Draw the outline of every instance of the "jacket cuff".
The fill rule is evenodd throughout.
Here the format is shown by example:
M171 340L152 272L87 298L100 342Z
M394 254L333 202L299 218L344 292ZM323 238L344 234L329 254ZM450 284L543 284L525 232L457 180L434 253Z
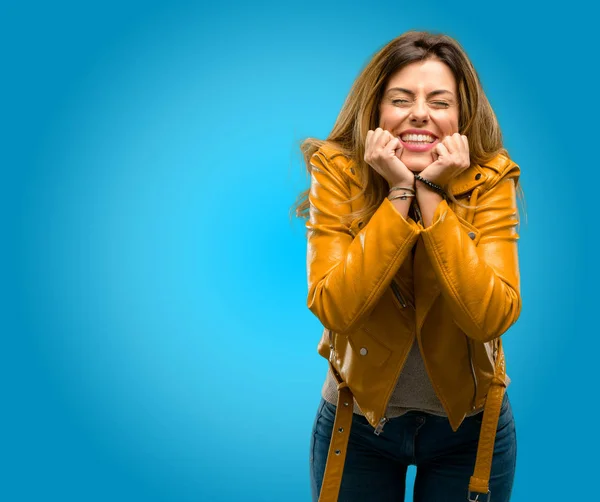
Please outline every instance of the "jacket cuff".
M442 226L448 211L450 208L446 200L442 199L438 204L433 214L431 224L425 228L420 222L419 225L422 233L428 234L437 232L439 227Z
M423 227L415 221L409 216L406 218L398 211L390 200L386 196L384 200L379 209L385 213L386 217L399 226L404 228L406 231L420 233Z

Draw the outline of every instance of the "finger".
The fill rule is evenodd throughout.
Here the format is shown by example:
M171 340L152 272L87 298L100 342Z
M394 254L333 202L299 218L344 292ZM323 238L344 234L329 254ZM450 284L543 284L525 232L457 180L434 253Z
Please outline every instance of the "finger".
M469 151L469 147L468 138L467 139L466 135L462 135L461 138L465 147L465 148L467 152Z
M435 146L434 151L440 156L446 156L450 155L450 153L448 149L444 143L439 143Z
M386 145L388 141L386 133L388 132L381 128L376 129L376 146L381 149L385 148Z
M379 130L379 135L377 139L377 146L380 148L385 149L390 140L390 133L384 129Z
M389 143L394 137L388 130L382 129L381 138L381 147L385 149L388 149L388 145Z
M391 141L388 143L387 148L390 148L393 154L397 156L399 158L403 148L399 138L395 137L392 137Z
M373 143L374 131L370 129L367 133L365 141L364 159L365 161L366 162L370 164L373 151Z
M462 135L458 133L454 133L452 136L452 140L453 144L457 150L461 152L464 150L465 144L464 140Z
M373 137L375 138L379 138L383 131L383 129L379 127L378 127L374 130Z
M392 155L393 154L394 154L396 149L399 142L399 140L388 131L385 131L384 138L385 143L384 148L386 151L390 151Z
M460 140L460 136L457 132L452 135L447 137L447 141L443 142L446 146L449 153L454 153L461 150L462 148L462 141Z
M458 133L454 133L452 137L452 143L458 151L458 152L463 153L468 146L468 141L466 140L466 136L462 135Z
M371 144L374 133L374 131L372 130L368 130L365 140L365 149Z
M445 147L445 151L448 152L452 149L451 142L451 136L446 136L435 146L437 147L438 145L442 145Z
M392 147L396 150L399 148L402 148L402 144L399 138L395 137L392 137L390 143Z
M468 139L464 134L461 138L463 142L464 147L463 148L463 155L462 153L463 161L463 165L465 169L469 167L471 163L470 156Z

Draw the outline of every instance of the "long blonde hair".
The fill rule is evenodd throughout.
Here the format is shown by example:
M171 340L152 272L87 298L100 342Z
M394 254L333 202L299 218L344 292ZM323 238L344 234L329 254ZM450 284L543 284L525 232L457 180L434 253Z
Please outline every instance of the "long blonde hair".
M375 54L355 81L344 103L331 132L325 141L309 137L302 142L300 147L307 170L311 172L310 158L323 145L329 145L353 161L363 188L355 198L365 197L364 207L348 215L349 219L372 215L388 192L389 188L386 180L364 161L366 133L379 125L379 107L387 84L391 76L408 64L436 57L450 68L456 80L459 96L459 132L468 138L471 164L484 164L500 154L509 155L503 145L502 134L496 117L481 85L477 72L459 43L449 36L421 31L409 31L391 41ZM298 218L308 218L310 205L308 197L310 188L300 194L291 209ZM464 206L456 200L452 194L448 194L450 199L458 205L471 208L476 206ZM522 188L517 182L517 191L523 200Z

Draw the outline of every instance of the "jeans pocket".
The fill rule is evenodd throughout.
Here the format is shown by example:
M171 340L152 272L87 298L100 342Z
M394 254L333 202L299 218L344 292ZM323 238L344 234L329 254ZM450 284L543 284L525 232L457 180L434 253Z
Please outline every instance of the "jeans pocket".
M512 410L509 399L508 395L509 394L505 392L500 414L498 424L498 429L505 427L512 419Z
M313 430L313 436L317 434L323 437L330 437L333 429L334 422L336 411L336 406L322 398L315 420Z
M315 450L316 444L316 436L319 430L321 429L320 424L322 420L323 411L326 401L322 398L321 398L313 424L311 437L310 444L310 463L312 464L314 457Z

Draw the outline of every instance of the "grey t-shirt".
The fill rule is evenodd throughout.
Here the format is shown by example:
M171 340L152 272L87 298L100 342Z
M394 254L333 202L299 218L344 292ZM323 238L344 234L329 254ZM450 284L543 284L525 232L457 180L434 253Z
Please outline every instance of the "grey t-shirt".
M388 404L386 417L391 418L400 416L411 410L422 411L440 416L448 416L434 390L425 368L416 338L398 380L396 386ZM322 390L322 398L336 406L338 393L336 381L329 368ZM363 415L355 400L353 413ZM479 408L468 414L470 416L480 413L484 408ZM510 381L507 374L507 385Z

